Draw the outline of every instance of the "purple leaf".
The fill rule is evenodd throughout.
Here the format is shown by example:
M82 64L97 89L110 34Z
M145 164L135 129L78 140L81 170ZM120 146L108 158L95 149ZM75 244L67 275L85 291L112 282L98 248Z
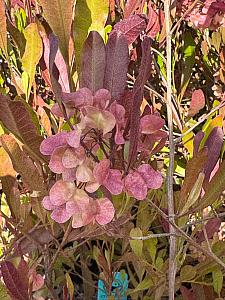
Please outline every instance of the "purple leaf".
M49 55L49 70L52 87L54 93L58 103L59 101L60 103L62 96L62 88L59 82L59 78L60 74L58 69L56 66L55 61L58 50L58 39L53 33L49 35L50 52Z
M22 281L19 273L12 263L8 261L5 261L1 263L1 273L6 286L12 295L14 297L18 300L29 300L28 289L23 281Z
M123 93L126 86L127 74L129 59L129 54L127 41L125 36L114 31L109 37L106 47L106 65L104 81L104 88L110 91L112 97L112 101L115 100L119 100Z
M146 29L147 25L147 19L145 15L136 15L138 14L130 16L130 17L119 22L115 25L113 30L111 34L114 32L122 33L126 37L128 44L130 44L134 42L140 34L140 33Z
M151 41L150 38L145 38L142 43L142 57L140 69L139 74L135 82L133 89L133 101L131 113L131 118L130 125L131 123L130 134L130 139L129 158L128 165L130 166L136 159L137 149L138 143L138 139L140 123L140 108L143 98L143 96L144 86L146 82L150 75L152 58L150 50L151 45Z
M206 183L209 181L210 175L214 168L219 158L220 153L223 143L223 130L219 127L215 127L211 132L204 146L206 146L208 149L208 158L204 168L205 176L204 183Z
M104 41L98 32L92 31L89 35L84 44L83 48L82 63L81 61L82 66L81 77L81 87L86 87L90 89L93 93L98 90L103 88L103 83L105 70L106 56Z
M213 237L214 233L218 232L221 224L221 219L219 218L214 218L210 220L209 220L205 226L205 228L207 235L208 239L214 238ZM205 236L203 231L201 231L197 233L196 239L198 243L205 241Z
M194 137L194 143L193 141L194 147L194 155L196 155L198 153L201 142L205 134L203 131L199 131Z

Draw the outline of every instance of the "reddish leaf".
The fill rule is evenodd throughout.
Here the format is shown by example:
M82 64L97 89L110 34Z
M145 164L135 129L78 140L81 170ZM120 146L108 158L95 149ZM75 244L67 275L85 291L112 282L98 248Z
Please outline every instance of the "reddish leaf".
M29 300L28 289L25 284L20 275L20 274L11 262L7 261L5 261L1 263L1 272L6 286L12 295L14 297L18 300Z
M190 103L190 107L189 110L188 115L192 117L193 116L199 112L205 105L205 97L203 92L200 88L199 90L195 90L192 94L192 98Z
M81 87L86 87L90 89L93 93L98 90L103 88L103 84L105 68L106 55L104 42L100 34L96 31L92 31L89 35L84 44L83 48L82 63L81 61L82 66L81 81Z
M219 218L214 218L210 220L209 220L205 226L205 228L207 235L208 239L211 239L213 237L214 233L218 232L221 224L221 219ZM205 241L205 236L203 231L201 231L197 233L196 238L197 242L200 243L204 241Z
M145 134L151 134L156 132L159 130L164 126L165 122L160 116L155 115L151 114L153 115L147 115L141 118L140 123L140 128L142 133Z
M142 0L128 0L125 7L124 17L127 18L131 15L140 7Z
M147 25L147 20L145 15L133 15L126 19L119 22L115 25L113 30L111 34L116 31L116 32L124 34L125 38L126 37L128 44L129 44L133 43L140 34L140 33L146 29Z
M32 118L32 114L28 105L21 101L11 101L9 97L0 94L0 119L6 128L11 132L34 153L38 156L41 156L39 148L41 143L43 139L39 134ZM42 158L47 160L44 157Z
M109 37L108 42L106 46L106 65L104 81L104 88L110 91L112 97L112 101L115 100L119 100L124 91L126 85L128 65L129 61L128 50L128 46L127 41L124 35L113 32Z
M129 157L129 161L128 165L132 164L136 159L137 148L138 144L138 139L140 123L140 108L143 98L143 96L144 86L146 82L150 75L152 58L151 55L150 49L151 45L151 41L150 38L145 38L142 43L142 57L140 69L139 74L135 82L133 89L133 101L131 113L131 118L130 125L131 123L130 134L130 140Z
M190 290L184 286L181 286L180 290L183 298L185 300L196 300L194 294L192 290Z

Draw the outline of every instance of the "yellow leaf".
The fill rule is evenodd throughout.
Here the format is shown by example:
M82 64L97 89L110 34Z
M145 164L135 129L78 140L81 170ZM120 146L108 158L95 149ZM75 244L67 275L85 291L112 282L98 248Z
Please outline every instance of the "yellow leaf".
M74 286L69 274L67 272L65 275L66 279L67 287L69 291L70 299L71 300L74 298Z
M23 69L27 74L29 79L29 83L27 91L25 91L26 95L26 99L28 100L33 82L35 77L36 67L41 57L43 49L42 42L42 40L39 33L38 28L36 23L31 23L25 28L24 33L25 38L26 42L25 50L24 54L22 58L22 65Z

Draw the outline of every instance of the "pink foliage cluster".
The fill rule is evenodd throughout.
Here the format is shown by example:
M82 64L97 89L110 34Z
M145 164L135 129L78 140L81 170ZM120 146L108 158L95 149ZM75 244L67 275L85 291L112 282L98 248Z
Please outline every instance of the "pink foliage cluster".
M115 214L115 209L110 199L112 195L118 195L125 192L139 200L145 200L149 189L157 189L161 187L163 181L162 175L148 164L141 161L135 169L126 169L127 162L124 162L125 167L116 168L110 159L110 143L114 143L115 150L120 152L124 144L129 141L129 135L124 137L124 132L127 120L125 108L115 101L111 102L111 96L108 90L104 89L100 89L93 94L88 88L82 88L75 93L62 93L62 104L64 107L64 114L60 109L59 105L55 104L52 111L55 115L66 118L76 116L77 123L70 132L63 131L49 137L42 142L40 150L42 154L50 156L49 167L53 173L62 174L62 179L58 180L51 188L48 195L43 200L43 206L48 210L52 211L51 216L57 223L63 223L72 218L72 227L76 228L96 222L101 225L109 223L113 218ZM160 116L153 114L144 114L140 120L140 130L138 138L140 151L145 154L147 145L143 142L150 136L153 144L166 136L163 131L164 121ZM107 197L97 198L96 193L101 186ZM100 160L99 156L99 151L102 152Z
M214 30L221 26L225 26L225 5L224 0L206 0L202 2L204 3L198 2L195 6L186 17L186 20L191 21L195 27L200 29L204 29L208 28ZM190 8L190 7L194 1L192 0L178 0L177 3L177 10L179 15L181 15Z

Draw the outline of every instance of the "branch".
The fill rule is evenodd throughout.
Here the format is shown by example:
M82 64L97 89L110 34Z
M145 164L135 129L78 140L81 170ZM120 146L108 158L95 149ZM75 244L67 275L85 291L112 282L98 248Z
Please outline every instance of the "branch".
M167 79L166 77L167 83L167 115L168 119L169 139L169 166L167 178L167 194L168 204L169 228L170 237L169 239L170 243L169 252L169 268L168 272L169 288L169 300L174 300L175 285L176 267L176 231L173 225L174 221L174 210L173 187L173 181L174 159L174 152L173 129L173 123L172 100L172 78L171 74L172 70L171 68L172 62L172 55L171 48L172 44L171 42L170 19L170 0L165 0L164 4L165 14L166 36L166 59Z

